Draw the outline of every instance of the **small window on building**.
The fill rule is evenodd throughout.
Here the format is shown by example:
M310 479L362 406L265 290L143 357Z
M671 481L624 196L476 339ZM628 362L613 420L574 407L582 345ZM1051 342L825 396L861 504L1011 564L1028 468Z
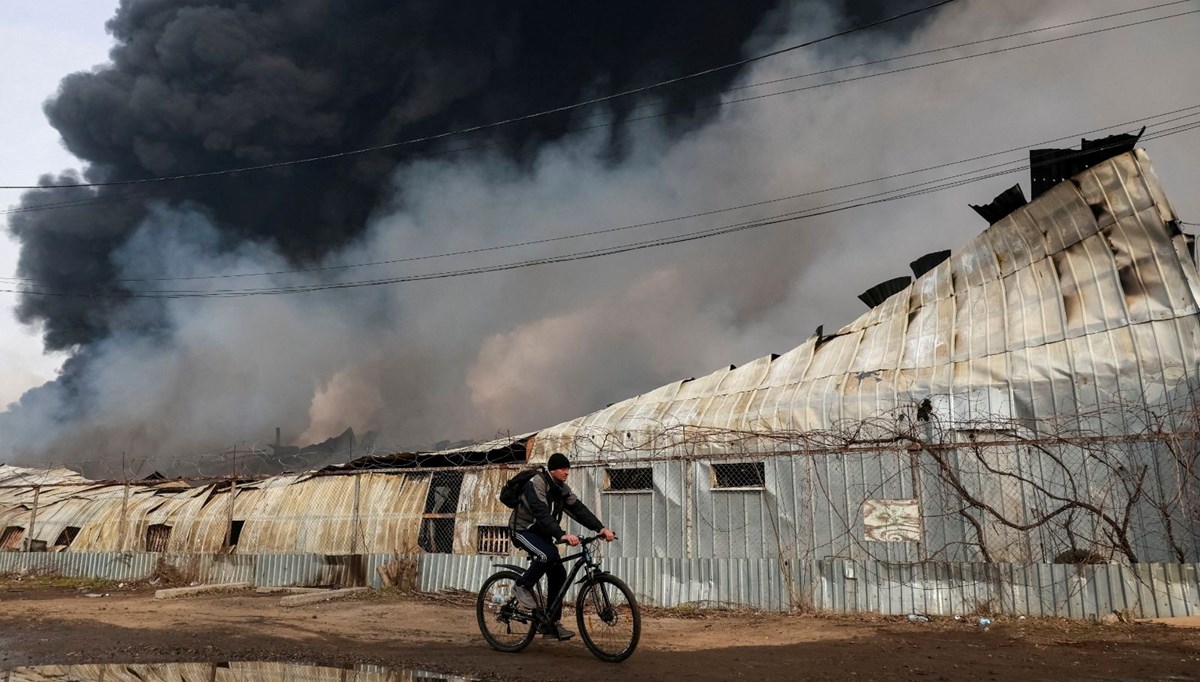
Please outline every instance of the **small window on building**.
M605 490L609 492L650 492L653 488L652 468L647 467L643 468L633 468L611 469L607 470L607 484Z
M163 552L167 551L172 526L164 524L152 524L148 526L146 534L146 552Z
M19 550L24 530L24 527L10 526L5 528L2 535L0 535L0 550L5 550L14 551Z
M765 471L763 462L755 463L730 463L712 464L712 484L714 489L762 489L765 484Z
M76 527L66 526L60 533L54 544L56 546L69 547L74 541L82 528Z
M510 534L507 526L478 526L477 550L478 554L508 554L510 549Z
M230 526L228 546L233 547L238 546L244 526L244 520L232 520Z

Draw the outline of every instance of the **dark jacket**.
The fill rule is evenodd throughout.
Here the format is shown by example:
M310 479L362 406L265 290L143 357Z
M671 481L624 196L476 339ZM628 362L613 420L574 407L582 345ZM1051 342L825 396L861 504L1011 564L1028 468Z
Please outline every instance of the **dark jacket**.
M510 516L509 528L515 532L519 532L531 529L539 535L552 541L558 541L565 533L559 524L564 511L579 523L593 531L599 531L604 525L576 496L566 483L560 483L552 478L546 470L542 469L530 479L526 485L520 502Z

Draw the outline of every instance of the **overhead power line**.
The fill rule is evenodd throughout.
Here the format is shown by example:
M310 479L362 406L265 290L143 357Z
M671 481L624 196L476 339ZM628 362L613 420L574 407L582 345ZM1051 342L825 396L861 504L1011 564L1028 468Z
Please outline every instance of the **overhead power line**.
M258 272L168 277L126 278L112 280L120 283L228 279L337 271L477 254L615 233L747 209L890 180L1062 142L1115 129L1124 129L1140 124L1160 126L1200 115L1200 103L1190 106L1093 129L1073 133L1052 139L1025 144L1004 150L874 178L779 197L631 224L543 238L456 251L358 263L329 265ZM32 278L12 278L0 277L0 281L37 281Z
M1198 13L1200 9L1129 23L1081 33L923 64L899 68L782 91L723 101L695 107L696 110L703 110L863 80L891 74L905 72L1062 41ZM1019 36L1180 4L1191 0L1179 0L1155 6L1097 17L951 46L877 60L870 62L740 86L723 92L729 92L891 61ZM146 195L137 188L123 194L17 207L0 211L0 215L24 213L75 207L104 202L129 200ZM497 142L483 142L475 144L425 153L429 157L459 153L497 146ZM99 187L108 185L83 183L75 185L1 187L11 189L27 189L46 188L53 189ZM584 132L614 126L619 122L604 122L569 128L564 134ZM671 115L670 110L621 120L624 124L661 118ZM387 148L379 147L360 151L364 152ZM657 104L635 106L634 110Z
M743 90L855 69L958 49L1031 35L1164 8L1193 2L1193 0L1175 0L1165 3L1057 24L1008 34L898 55L801 74L741 85L725 89L720 94L727 94ZM1099 32L1129 27L1184 15L1192 12L1183 13L1123 24L1092 32L1087 32L1059 38L1059 40L1090 35ZM663 105L664 100L643 103L632 107L631 111L659 106ZM1044 41L1015 46L1021 48L1039 45L1055 41ZM943 64L948 62L934 62L920 65L916 68ZM976 55L995 54L1004 50L999 50ZM843 79L828 84L848 83ZM886 71L891 74L897 71Z
M911 185L907 187L870 194L858 198L756 220L740 222L681 234L619 245L500 264L421 274L345 282L332 282L276 287L205 290L158 290L91 292L68 292L43 289L0 289L4 292L34 295L97 298L226 298L304 293L327 290L346 289L449 278L519 269L539 265L585 260L661 246L676 244L832 214L852 209L940 191L1029 169L1031 164L1026 163L1015 167L986 173L971 171L947 178ZM1144 138L1152 140L1200 128L1200 121L1193 121L1155 132ZM997 166L1013 165L1010 161Z
M32 190L131 185L185 180L276 168L339 158L443 139L541 118L627 97L744 66L748 64L764 60L932 10L952 3L958 0L941 0L930 5L864 24L808 41L754 56L646 85L562 106L501 120L437 134L408 139L387 144L297 159L203 172L94 183L68 183L52 185L0 185L0 189L28 189Z
M1164 16L1063 36L1012 46L920 64L830 81L769 93L738 98L695 107L700 110L808 91L831 86L866 80L892 74L907 72L999 54L1108 32L1112 31L1200 13L1200 9L1195 9ZM627 122L643 120L643 117L627 118ZM655 118L667 115L659 113L646 118Z

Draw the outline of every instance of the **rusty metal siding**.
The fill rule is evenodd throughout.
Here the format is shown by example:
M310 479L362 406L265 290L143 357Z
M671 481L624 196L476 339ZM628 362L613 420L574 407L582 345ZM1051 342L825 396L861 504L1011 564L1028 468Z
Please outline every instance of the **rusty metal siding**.
M416 552L421 518L429 488L430 477L411 474L362 474L360 486L360 524L361 552Z
M478 552L479 537L478 530L479 526L494 527L507 527L511 511L499 501L499 494L505 483L523 467L492 467L490 468L464 471L456 513L453 550L455 554L474 554Z

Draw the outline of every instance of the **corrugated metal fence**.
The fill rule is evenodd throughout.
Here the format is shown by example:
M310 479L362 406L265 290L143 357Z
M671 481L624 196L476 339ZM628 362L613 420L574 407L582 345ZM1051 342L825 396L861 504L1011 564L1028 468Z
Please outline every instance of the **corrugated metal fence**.
M627 581L645 605L665 607L742 607L778 611L807 607L838 612L949 615L980 613L1088 618L1118 611L1137 617L1200 616L1200 564L1095 565L947 563L898 563L830 558L809 562L796 561L783 570L772 559L623 558L607 559L604 568ZM342 555L296 554L222 555L139 553L51 553L1 552L0 574L38 573L112 580L141 580L168 569L190 581L203 583L252 582L259 586L381 586L379 568L401 558L392 554ZM474 591L499 563L522 563L514 557L475 555L417 554L417 587L422 591L459 590Z

